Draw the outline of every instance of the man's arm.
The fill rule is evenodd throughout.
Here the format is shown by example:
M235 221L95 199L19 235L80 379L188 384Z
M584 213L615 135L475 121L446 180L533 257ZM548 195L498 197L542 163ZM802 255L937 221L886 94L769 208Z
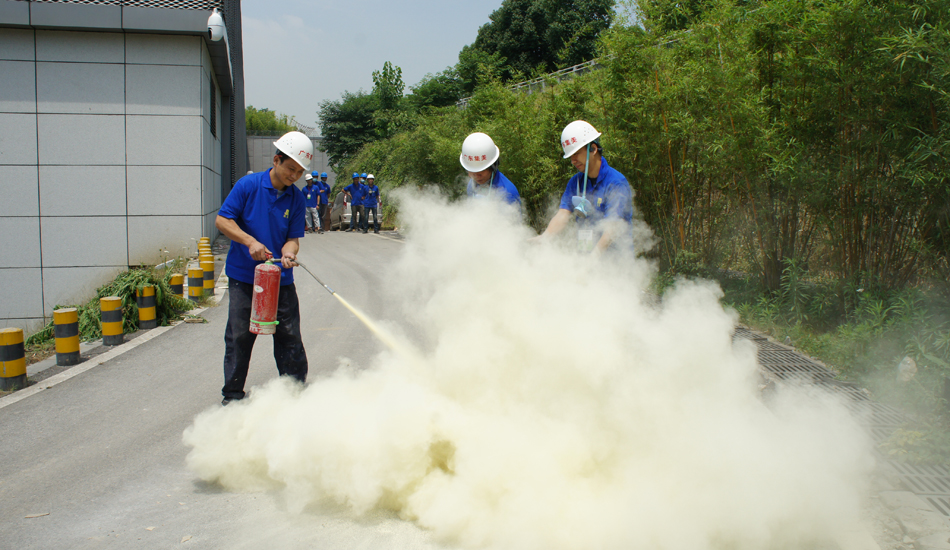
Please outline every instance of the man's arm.
M559 209L543 233L538 238L549 238L558 234L566 227L572 216L572 211L565 209Z
M218 215L215 222L216 228L233 241L247 247L252 258L258 261L265 261L270 251L261 243L240 228L235 220L223 217Z
M289 268L293 267L296 256L299 251L299 238L291 238L284 244L281 251L282 255L281 259L281 263L284 268Z

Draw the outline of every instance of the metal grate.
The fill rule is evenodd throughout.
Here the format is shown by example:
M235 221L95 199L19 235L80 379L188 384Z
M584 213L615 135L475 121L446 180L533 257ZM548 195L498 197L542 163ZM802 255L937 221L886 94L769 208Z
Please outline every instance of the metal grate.
M826 368L811 360L799 353L791 350L769 350L759 349L758 354L759 363L774 365L810 365L820 368L822 371L830 373Z
M863 402L850 401L845 404L848 409L853 413L857 421L866 426L888 428L892 430L906 424L907 419L903 413L895 408L868 400Z
M766 340L756 340L756 344L760 350L773 350L788 351L789 349L787 346Z
M130 7L156 8L175 9L206 10L210 10L214 8L222 8L224 3L223 0L28 0L37 3L64 3L94 5L106 5Z
M834 380L834 374L826 368L794 350L768 340L761 335L741 326L735 329L733 339L743 338L754 341L758 348L758 358L761 368L781 379L811 377L819 388L847 398L844 403L858 421L866 427L875 443L879 444L887 440L896 429L906 424L908 419L902 411L893 407L872 401L868 392L854 384ZM914 493L929 503L933 508L944 516L950 518L950 468L942 465L914 465L888 460L884 460L893 470L904 489Z
M830 373L814 366L805 364L797 365L777 365L763 364L760 366L781 380L805 378L817 383L832 376Z
M950 517L950 495L931 495L922 497L927 501L940 513L945 516Z
M885 441L886 441L895 430L896 428L892 427L871 426L869 429L872 439L877 446Z
M767 338L765 336L750 330L744 327L739 326L735 328L733 335L733 339L740 338L752 340L760 340L767 341Z

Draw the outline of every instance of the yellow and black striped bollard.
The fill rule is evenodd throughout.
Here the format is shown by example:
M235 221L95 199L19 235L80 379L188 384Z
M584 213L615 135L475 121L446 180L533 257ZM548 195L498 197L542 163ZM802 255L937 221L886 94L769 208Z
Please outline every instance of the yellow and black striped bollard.
M18 328L0 329L0 390L5 391L17 390L25 386L27 380L23 330Z
M157 324L156 315L156 304L155 287L152 285L146 285L141 288L136 290L136 299L139 315L139 329L151 329L156 328Z
M79 341L78 312L77 308L64 308L53 311L56 358L56 364L60 366L68 366L77 364L80 360Z
M188 299L195 302L199 302L204 293L203 272L200 266L196 267L188 267Z
M124 338L123 323L124 325L122 301L120 297L114 296L100 298L101 322L104 345L119 345L123 343Z
M183 298L183 290L184 276L181 274L172 274L169 282L172 292L175 296L179 298Z
M214 294L214 261L205 261L200 263L200 266L203 272L203 287L205 296L209 296Z

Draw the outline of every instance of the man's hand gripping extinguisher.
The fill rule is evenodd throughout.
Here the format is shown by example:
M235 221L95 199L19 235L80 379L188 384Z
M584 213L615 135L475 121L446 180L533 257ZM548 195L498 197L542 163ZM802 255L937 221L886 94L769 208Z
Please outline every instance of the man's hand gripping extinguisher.
M249 331L256 334L272 334L276 333L278 303L281 275L281 267L273 264L281 260L271 257L265 262L256 266L253 288L250 325Z

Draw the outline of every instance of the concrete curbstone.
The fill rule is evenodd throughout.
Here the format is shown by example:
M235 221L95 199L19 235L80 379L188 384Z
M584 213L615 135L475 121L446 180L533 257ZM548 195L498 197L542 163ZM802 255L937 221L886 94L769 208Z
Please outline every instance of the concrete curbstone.
M894 515L901 527L904 533L914 539L918 539L941 532L950 531L950 523L940 514L931 510L920 510L909 507L903 507L894 510Z
M936 512L928 503L910 491L883 491L879 496L882 503L888 508L893 510L901 508L911 508L915 510L932 511Z
M950 550L950 531L945 531L923 537L913 542L914 550Z

